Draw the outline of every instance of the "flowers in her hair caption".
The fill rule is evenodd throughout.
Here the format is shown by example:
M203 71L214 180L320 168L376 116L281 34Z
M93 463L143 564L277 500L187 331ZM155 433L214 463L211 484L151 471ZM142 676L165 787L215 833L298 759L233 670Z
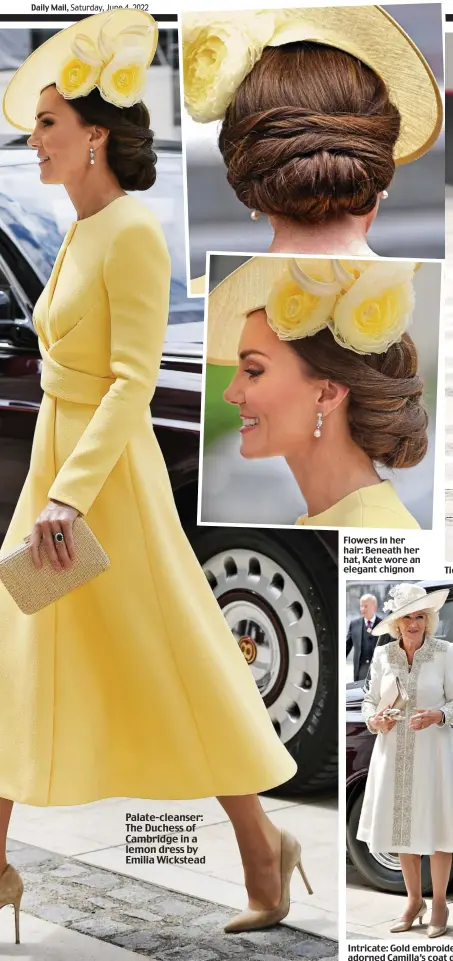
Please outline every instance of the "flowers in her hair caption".
M381 534L374 536L352 535L343 535L343 557L344 573L348 575L407 575L420 573L420 546L408 544L405 536L386 535Z
M169 865L192 864L206 864L206 856L200 856L199 840L196 833L198 828L202 826L204 816L200 814L175 814L127 813L125 826L126 830L125 858L126 864L156 864Z

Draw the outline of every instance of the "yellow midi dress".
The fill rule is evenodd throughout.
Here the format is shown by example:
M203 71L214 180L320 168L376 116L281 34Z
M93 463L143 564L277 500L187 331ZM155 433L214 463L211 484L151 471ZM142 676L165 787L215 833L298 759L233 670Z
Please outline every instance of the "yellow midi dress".
M34 321L41 345L43 397L35 432L29 471L0 554L9 553L29 532L50 497L78 508L110 557L109 570L33 616L24 616L0 584L0 797L37 805L67 805L120 796L178 799L254 793L281 784L293 776L297 766L277 736L245 660L225 620L181 526L163 456L154 435L149 407L158 375L168 313L170 262L162 232L149 208L125 194L89 218L73 223L66 235L49 280L35 307Z

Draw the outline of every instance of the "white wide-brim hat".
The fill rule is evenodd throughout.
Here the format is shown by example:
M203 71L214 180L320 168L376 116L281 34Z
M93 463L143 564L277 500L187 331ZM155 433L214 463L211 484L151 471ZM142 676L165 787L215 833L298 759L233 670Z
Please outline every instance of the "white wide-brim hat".
M391 600L384 603L384 609L389 609L390 605L395 605L389 614L380 621L373 629L371 633L376 636L380 636L389 632L389 628L399 619L409 614L430 610L437 613L445 603L449 594L449 588L436 590L429 593L421 586L412 584L400 584L390 590Z
M329 6L233 11L226 13L203 12L182 14L182 24L185 82L184 88L186 108L194 119L203 122L222 119L237 89L265 48L301 41L318 42L349 53L371 68L385 83L391 100L401 113L401 128L394 152L395 163L399 165L415 160L430 148L440 134L443 118L442 96L432 70L414 42L388 12L378 5L363 4L359 6ZM215 70L215 93L209 88L199 100L191 95L190 83L186 81L193 69L198 47L207 46L210 36L215 40L217 35L219 43L213 44L210 71ZM242 58L238 52L235 30L249 38L248 48L254 53ZM218 72L215 63L216 55L219 60Z
M119 50L131 42L136 46L140 46L146 66L150 65L156 50L158 39L158 27L153 17L144 11L136 9L118 8L114 10L93 15L61 30L37 48L15 72L6 89L3 100L3 112L6 119L11 125L25 132L32 132L35 126L36 108L42 89L56 82L62 65L74 54L72 45L75 41L81 43L91 57L94 49L99 49L99 39L104 40L107 45ZM138 31L134 37L134 30Z

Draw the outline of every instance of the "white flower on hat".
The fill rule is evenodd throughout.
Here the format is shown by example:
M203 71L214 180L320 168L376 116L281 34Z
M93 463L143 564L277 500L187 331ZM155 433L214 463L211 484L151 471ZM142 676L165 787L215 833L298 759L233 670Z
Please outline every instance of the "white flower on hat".
M98 82L103 63L102 57L91 39L84 34L80 34L73 44L71 55L62 63L56 82L56 86L59 93L67 99L71 99L88 95L96 86Z
M339 344L362 354L382 353L399 340L411 323L415 299L412 280L414 272L414 263L379 261L368 266L345 293L339 298L333 313L331 331Z
M279 280L274 283L270 291L265 309L269 326L275 331L280 340L294 340L313 335L325 327L328 323L331 312L334 307L340 287L335 278L331 262L324 259L311 259L307 262L301 259L288 261L288 268Z
M127 46L118 51L104 68L101 73L98 85L102 97L120 107L129 107L142 100L142 94L146 81L147 58L145 52L139 47Z
M418 585L407 583L401 583L389 590L389 599L383 605L383 610L389 613L392 613L412 602L417 601L422 598L426 598L427 594L426 590Z
M67 100L88 95L97 86L103 98L119 107L129 107L141 100L146 81L146 69L157 39L157 28L155 24L138 23L122 29L112 38L106 38L105 28L112 19L113 12L105 21L99 33L97 43L90 37L85 34L77 34L71 44L71 53L61 65L56 82L57 89ZM154 41L150 48L149 37L154 32Z
M326 260L328 259L289 259L286 271L271 287L266 305L267 321L280 339L291 341L313 335L327 326L339 345L360 354L382 353L400 339L411 323L414 304L413 277L415 263Z
M192 118L199 122L206 123L223 117L239 85L261 56L264 48L272 37L275 26L275 13L268 11L257 11L252 13L223 14L200 13L184 15L182 24L183 40L183 61L185 105Z

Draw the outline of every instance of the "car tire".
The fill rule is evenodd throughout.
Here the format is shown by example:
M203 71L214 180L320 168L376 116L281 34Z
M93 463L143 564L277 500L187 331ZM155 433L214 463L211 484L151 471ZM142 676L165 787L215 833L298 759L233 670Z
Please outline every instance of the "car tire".
M364 795L363 789L352 802L347 823L347 850L353 864L360 875L375 889L396 894L406 894L406 888L401 870L394 870L390 867L387 867L370 852L367 844L357 839L357 832ZM429 857L422 856L422 889L423 895L430 895L432 890L430 872Z
M296 692L306 708L309 699L310 707L305 716L300 713L292 727L298 729L294 735L274 724L286 747L300 767L297 774L284 785L284 794L291 796L301 796L332 787L337 783L338 754L337 747L337 594L338 586L337 563L315 532L290 532L243 528L219 528L198 526L188 531L190 542L207 575L219 603L224 612L228 610L227 599L234 605L233 591L221 586L215 571L229 563L239 565L245 557L250 567L254 563L278 572L279 584L290 585L293 592L298 592L307 622L312 625L311 654L316 660L316 682L305 698L302 690ZM253 619L253 604L258 617L266 605L265 615L273 619L272 601L255 578L252 588L246 583L244 595ZM286 660L286 677L290 678L296 652L288 642L289 631L279 633L282 660ZM290 695L281 676L280 681L280 701ZM273 707L272 692L264 698L272 718Z

